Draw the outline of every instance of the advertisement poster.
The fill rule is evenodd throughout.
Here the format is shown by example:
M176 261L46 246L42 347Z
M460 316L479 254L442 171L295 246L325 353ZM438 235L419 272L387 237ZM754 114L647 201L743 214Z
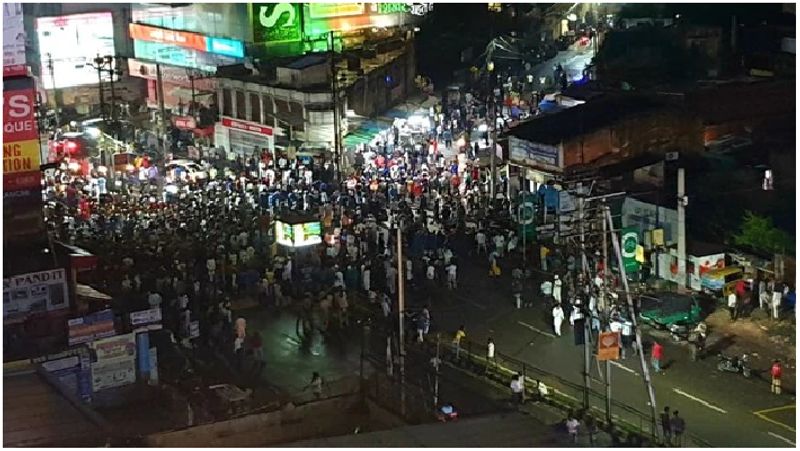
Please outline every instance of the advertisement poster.
M96 356L98 362L120 358L135 358L136 354L136 341L134 332L128 334L97 340L91 343L90 346L95 352Z
M276 132L275 128L253 122L238 120L227 117L223 117L221 121L215 125L215 141L216 145L224 147L228 152L240 155L250 155L256 150L267 149L270 153L274 153L274 136Z
M3 6L3 66L22 65L26 65L25 48L25 35L23 19L23 11L21 3L4 3Z
M297 3L281 2L279 3L256 3L252 4L253 30L254 42L261 43L276 43L300 41L302 37L302 6Z
M139 326L151 324L160 322L162 319L162 313L160 307L150 309L141 311L133 312L130 315L131 326Z
M68 344L71 346L77 344L90 342L102 338L111 337L116 334L114 326L114 316L111 308L82 317L68 320Z
M88 359L78 355L72 356L54 360L49 360L42 363L43 368L57 378L60 384L65 388L67 392L73 393L86 402L90 402L92 393L91 380L91 373Z
M560 168L560 150L558 147L535 143L517 138L513 136L509 136L508 140L509 144L509 159L513 162L526 166L550 168Z
M92 389L94 393L105 389L127 385L136 382L136 363L134 358L128 359L115 359L104 361L99 361L92 364Z
M598 348L597 359L598 361L609 360L618 360L620 353L620 332L600 332L598 339Z
M24 274L3 279L3 317L5 318L12 315L51 311L63 309L69 307L67 285L64 268Z
M638 231L633 228L626 228L622 230L621 241L621 251L626 274L629 276L639 271L640 265L636 258L636 251L639 244Z
M90 66L96 56L115 55L113 18L111 12L99 12L101 13L78 14L55 17L42 17L35 19L41 57L42 79L45 89L54 89L53 81L55 78L55 88L65 88L89 84L97 84L97 70Z

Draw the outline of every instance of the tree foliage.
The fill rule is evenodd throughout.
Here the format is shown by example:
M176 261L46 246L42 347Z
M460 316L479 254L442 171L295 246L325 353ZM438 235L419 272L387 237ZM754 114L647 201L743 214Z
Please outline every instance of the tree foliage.
M743 218L740 233L734 235L734 244L742 246L746 246L754 250L769 253L782 253L791 252L794 247L794 239L785 232L775 227L771 218L757 215L750 211L746 211Z

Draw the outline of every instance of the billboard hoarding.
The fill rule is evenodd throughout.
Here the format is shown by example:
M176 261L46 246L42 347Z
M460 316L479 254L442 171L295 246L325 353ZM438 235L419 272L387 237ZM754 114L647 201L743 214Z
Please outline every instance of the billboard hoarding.
M68 345L72 346L77 344L90 342L102 338L114 336L116 333L114 326L114 317L113 313L109 308L80 318L71 319L67 321L68 329Z
M238 120L226 117L223 117L221 121L215 125L215 144L226 149L230 153L242 155L247 155L252 154L255 149L259 151L266 149L273 154L274 150L274 136L277 131L275 128L266 126L253 122Z
M302 38L302 9L301 4L285 2L279 3L254 3L252 6L252 17L254 42L259 43L283 43L300 41Z
M186 70L168 66L161 66L161 73L163 82L186 88L191 88L192 83ZM150 80L157 80L156 64L146 62L132 58L128 59L128 73L133 76ZM196 91L216 91L217 86L214 78L198 78L194 80L194 87Z
M3 279L3 314L4 318L12 315L51 311L64 309L69 306L67 283L64 269L62 268L13 276Z
M97 83L97 71L89 65L97 55L103 56L115 54L113 19L111 12L78 14L55 17L42 17L35 19L41 57L42 79L45 89L64 88ZM52 62L54 77L50 74L50 58ZM56 86L52 86L54 78Z
M92 381L92 391L96 392L107 389L131 384L136 381L136 363L135 359L131 358L92 363L91 367Z
M35 171L39 172L41 148L38 138L32 140L13 142L3 142L3 174L28 173Z
M4 100L3 109L4 118L3 127L3 143L33 140L38 140L38 132L35 120L35 106L36 94L32 78L26 77L15 79L4 79L4 89L3 96Z
M26 38L23 20L23 11L21 3L3 3L3 66L22 65L26 65L25 48L25 42Z
M150 324L159 322L162 320L162 316L161 309L158 307L154 308L130 313L130 321L132 326L137 326Z
M215 55L207 52L161 43L138 40L134 40L134 51L136 59L143 59L175 66L192 68L204 71L210 73L216 73L217 66L231 65L241 62L240 59L219 55Z
M134 358L136 354L136 342L134 333L127 333L129 334L120 335L108 338L103 338L92 342L90 346L95 352L98 361L109 360L120 358Z
M535 143L517 138L513 136L509 136L508 140L509 144L509 160L522 164L526 166L545 166L549 168L560 168L560 150L558 147Z
M165 29L133 23L129 24L129 32L131 39L151 42L162 43L196 50L205 51L207 47L206 39L203 35L196 33Z

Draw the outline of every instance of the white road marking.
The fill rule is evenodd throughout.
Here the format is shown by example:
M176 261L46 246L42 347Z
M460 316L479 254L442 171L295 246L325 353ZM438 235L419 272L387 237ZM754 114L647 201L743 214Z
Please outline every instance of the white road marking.
M639 373L634 370L631 369L618 362L613 360L609 360L610 364L621 369L630 373L638 377Z
M555 335L541 330L531 325L521 321L518 321L518 324L540 334L553 338L557 338L556 337Z
M772 432L767 432L767 434L776 438L792 446L796 446L795 442L792 442L791 440L784 437L778 434L776 434Z
M706 401L689 394L677 388L673 388L673 391L678 394L682 395L699 403L711 409L726 415L727 411L711 404Z

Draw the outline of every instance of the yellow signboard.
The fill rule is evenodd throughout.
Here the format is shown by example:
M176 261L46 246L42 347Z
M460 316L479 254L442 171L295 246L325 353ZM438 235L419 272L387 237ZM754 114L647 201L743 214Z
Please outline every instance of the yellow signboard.
M34 171L38 171L40 164L40 144L37 139L24 141L5 143L3 145L3 174Z

